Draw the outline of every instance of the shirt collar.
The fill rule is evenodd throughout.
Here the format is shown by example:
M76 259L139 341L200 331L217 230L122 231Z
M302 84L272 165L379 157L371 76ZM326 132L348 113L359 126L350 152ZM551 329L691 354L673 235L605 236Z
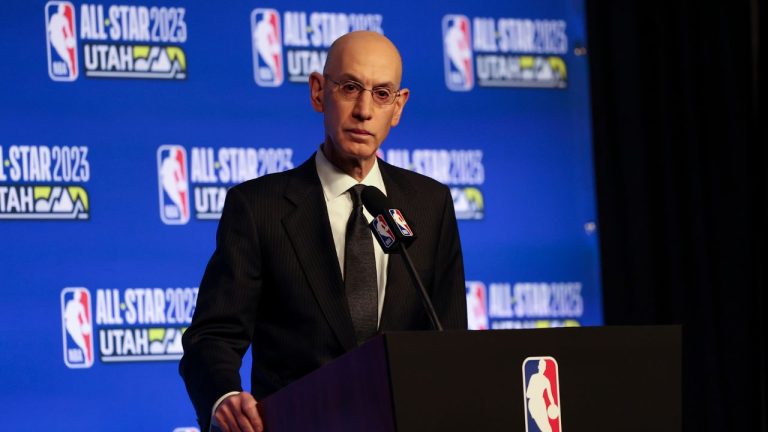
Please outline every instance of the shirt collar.
M355 179L339 169L328 160L323 153L321 148L317 150L315 157L315 162L318 175L320 179L324 195L326 202L330 201L345 193L353 186L359 183ZM377 157L371 170L365 178L359 182L361 184L377 187L386 195L386 191L379 167Z

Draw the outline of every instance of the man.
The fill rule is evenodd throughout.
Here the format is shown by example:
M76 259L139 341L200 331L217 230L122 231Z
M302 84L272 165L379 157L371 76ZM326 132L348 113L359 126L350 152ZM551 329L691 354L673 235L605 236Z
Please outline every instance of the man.
M377 160L376 153L392 126L397 126L410 92L400 88L402 68L399 52L386 37L370 32L353 32L338 39L330 48L323 74L313 73L309 79L312 108L324 115L325 139L318 152L298 168L240 184L229 191L218 229L216 250L203 277L193 321L183 338L185 354L179 366L204 431L211 420L224 431L260 431L263 427L255 402L312 371L382 331L430 329L430 324L401 258L385 256L366 229L355 186L361 184L378 186L403 212L419 237L408 249L445 328L466 329L466 310L463 264L452 200L448 188L434 180ZM253 343L252 393L242 392L239 371L242 356Z

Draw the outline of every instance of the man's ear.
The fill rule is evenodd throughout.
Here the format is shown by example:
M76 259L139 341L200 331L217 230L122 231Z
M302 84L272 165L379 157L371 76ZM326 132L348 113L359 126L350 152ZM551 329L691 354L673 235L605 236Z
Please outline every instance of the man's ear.
M324 110L323 103L323 99L324 77L318 72L314 72L310 75L309 80L310 98L312 106L315 111L322 113Z
M399 97L396 99L395 103L393 116L391 122L392 127L396 126L399 124L403 109L408 100L411 92L407 89L401 89Z

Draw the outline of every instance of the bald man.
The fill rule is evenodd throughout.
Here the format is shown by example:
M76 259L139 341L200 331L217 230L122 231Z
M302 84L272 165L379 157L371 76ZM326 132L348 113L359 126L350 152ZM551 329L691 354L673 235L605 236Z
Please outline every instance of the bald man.
M183 336L184 356L179 366L203 431L211 425L227 432L264 430L256 405L259 400L359 345L381 331L430 329L430 324L401 258L386 256L368 231L362 235L358 228L373 218L366 211L360 216L355 185L376 185L401 209L420 238L408 249L445 329L466 329L466 306L462 257L452 199L447 187L427 177L386 164L375 156L391 128L399 123L410 92L401 87L402 65L399 52L388 38L373 32L353 32L339 38L330 48L323 73L313 73L309 80L311 106L324 117L325 137L318 151L297 168L243 183L229 190L218 229L216 249L205 271L192 323ZM242 390L239 373L242 357L250 345L252 349L251 394ZM347 243L355 231L359 243Z

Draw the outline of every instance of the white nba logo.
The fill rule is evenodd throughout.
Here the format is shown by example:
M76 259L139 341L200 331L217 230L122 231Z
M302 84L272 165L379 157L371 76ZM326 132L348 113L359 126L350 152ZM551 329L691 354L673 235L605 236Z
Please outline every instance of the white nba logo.
M471 43L471 35L469 18L463 15L445 15L442 22L444 49L444 62L446 86L451 90L456 91L468 91L472 89L474 85L474 78L473 55Z
M190 200L187 170L187 157L185 149L178 145L163 145L158 148L157 154L160 212L161 219L165 224L176 225L186 224L190 218Z
M49 77L55 81L73 81L77 78L79 73L75 19L75 9L71 2L63 1L50 1L45 5L48 67Z
M559 366L556 359L550 356L527 357L523 362L522 368L523 376L523 386L526 427L526 432L562 432L561 398L559 382Z
M256 8L251 15L251 23L254 76L257 85L265 87L276 87L282 85L284 78L284 72L282 52L282 44L279 13L273 9L266 9Z
M63 339L64 361L68 368L90 368L94 362L94 335L90 292L85 288L80 287L74 288L69 287L62 290L61 295L62 332Z
M468 328L471 330L488 330L487 296L487 290L485 284L479 281L466 281L466 296L467 308Z

